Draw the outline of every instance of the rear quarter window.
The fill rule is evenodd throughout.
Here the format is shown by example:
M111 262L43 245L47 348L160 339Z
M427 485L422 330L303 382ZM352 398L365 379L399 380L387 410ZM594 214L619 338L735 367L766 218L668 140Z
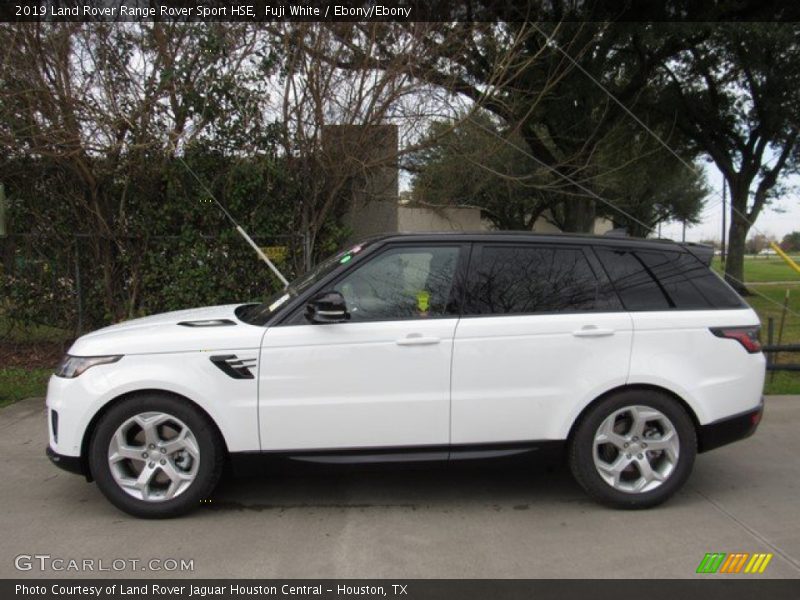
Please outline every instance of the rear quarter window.
M597 255L607 272L626 309L634 311L675 309L684 310L723 309L740 308L746 306L738 294L716 275L692 253L686 251L629 249L623 248L595 248Z

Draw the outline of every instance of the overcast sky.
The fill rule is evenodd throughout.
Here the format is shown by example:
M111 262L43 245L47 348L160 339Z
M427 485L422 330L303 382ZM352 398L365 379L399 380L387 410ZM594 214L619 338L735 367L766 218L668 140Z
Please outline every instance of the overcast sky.
M800 196L797 190L790 189L783 198L773 201L772 205L764 209L755 223L755 227L750 230L749 236L759 233L775 235L780 240L786 234L800 229ZM708 185L715 190L708 197L700 224L687 228L686 237L687 241L697 241L711 239L721 239L722 217L721 195L723 183L723 176L714 165L707 165L706 169ZM681 240L682 226L679 222L667 225L662 225L661 237ZM786 181L791 184L787 187L800 188L800 177L792 176ZM774 209L782 209L782 213Z

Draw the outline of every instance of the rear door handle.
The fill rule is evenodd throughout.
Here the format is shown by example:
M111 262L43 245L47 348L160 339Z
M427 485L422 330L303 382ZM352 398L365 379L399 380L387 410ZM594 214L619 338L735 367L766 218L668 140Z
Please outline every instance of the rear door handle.
M614 335L615 331L613 329L603 328L598 327L593 325L589 325L582 328L573 332L573 336L578 337L604 337Z
M407 337L396 340L396 344L402 346L431 345L440 343L441 339L437 337L428 337L421 334L417 334L411 333Z

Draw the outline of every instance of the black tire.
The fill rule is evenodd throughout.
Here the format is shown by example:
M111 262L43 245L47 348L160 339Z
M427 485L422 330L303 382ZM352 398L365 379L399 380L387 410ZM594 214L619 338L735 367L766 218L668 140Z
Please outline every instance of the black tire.
M663 503L682 487L690 475L697 452L697 439L693 422L681 404L668 394L652 390L625 390L607 397L589 409L583 416L577 426L570 442L568 457L571 470L575 479L593 499L610 507L624 509L640 509L649 508ZM614 487L600 475L594 461L594 442L596 433L605 420L616 411L633 406L643 406L655 409L669 419L678 437L678 456L670 473L655 489L638 492L621 490Z
M170 518L184 515L197 507L203 499L209 498L216 486L223 470L225 454L224 445L216 429L207 416L187 401L167 394L153 392L134 395L115 404L102 416L94 430L89 446L89 462L92 474L99 488L111 503L126 513L143 518ZM197 443L200 459L195 478L187 488L173 498L154 502L133 497L120 487L111 472L108 457L109 447L112 437L120 426L133 416L148 412L162 412L177 418L190 429Z

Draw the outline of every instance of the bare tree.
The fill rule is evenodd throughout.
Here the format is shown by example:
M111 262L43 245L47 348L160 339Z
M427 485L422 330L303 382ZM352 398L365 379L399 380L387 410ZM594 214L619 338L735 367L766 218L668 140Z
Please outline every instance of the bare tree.
M534 31L525 29L503 38L503 47L482 62L484 80L468 87L463 82L464 72L442 69L442 47L453 53L466 53L475 36L495 35L493 24L471 24L469 31L461 24L445 27L438 23L397 24L393 23L351 23L333 24L307 23L286 25L272 29L282 38L285 69L281 82L283 105L281 114L286 155L292 157L297 167L293 170L302 189L301 227L313 244L330 217L347 206L354 189L367 199L374 190L368 182L387 170L410 164L405 158L433 144L489 106L500 107L502 93L518 75L537 61L539 55L528 53L525 41ZM384 138L388 134L385 125L396 126L398 142L392 151ZM502 140L493 146L498 155L509 152ZM431 135L431 122L449 123ZM493 162L484 156L487 168Z
M59 169L70 181L59 198L68 205L69 224L40 222L38 227L58 236L79 231L90 235L94 262L102 266L103 298L108 314L120 316L134 309L139 282L137 263L146 247L129 241L133 228L146 235L148 228L131 222L130 203L140 187L165 185L160 168L194 143L235 146L245 140L257 139L265 124L260 99L265 93L262 59L267 46L264 34L242 24L185 25L156 22L147 24L73 23L0 25L0 41L7 55L0 65L0 142L5 160L37 160Z

